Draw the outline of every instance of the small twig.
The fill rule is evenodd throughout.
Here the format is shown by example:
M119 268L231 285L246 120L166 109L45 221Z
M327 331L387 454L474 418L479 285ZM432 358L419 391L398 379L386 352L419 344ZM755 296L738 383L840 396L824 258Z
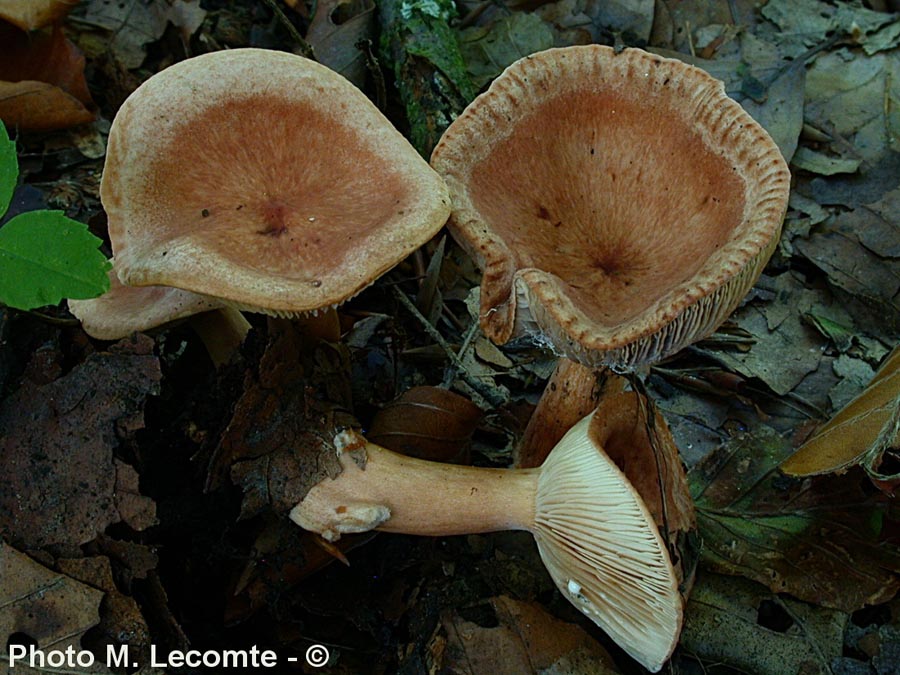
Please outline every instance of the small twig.
M458 355L453 350L440 333L415 306L409 298L397 287L393 285L392 290L395 296L412 315L417 319L428 334L441 348L446 354L451 363L458 371L461 378L493 407L501 407L505 402L492 388L486 386L468 373Z
M67 318L55 317L32 310L26 310L26 313L38 319L51 325L65 327L72 327L81 325L81 323L78 319L72 318Z
M264 3L272 10L279 22L283 25L300 48L303 56L312 60L316 60L313 48L300 34L296 27L281 9L274 0L263 0Z
M457 359L461 362L464 356L478 332L479 326L478 321L473 321L467 331L462 344L457 354ZM455 364L451 364L447 369L441 385L442 387L449 388L458 371Z
M357 49L361 50L364 55L367 69L373 79L375 91L375 104L382 113L385 113L387 109L387 90L383 72L371 39L361 39L355 45Z

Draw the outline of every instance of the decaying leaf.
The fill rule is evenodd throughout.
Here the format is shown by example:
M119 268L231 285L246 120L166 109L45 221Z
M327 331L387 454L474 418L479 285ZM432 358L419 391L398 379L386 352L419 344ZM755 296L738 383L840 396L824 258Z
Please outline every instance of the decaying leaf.
M364 54L357 45L362 40L372 39L374 34L375 6L373 0L324 0L315 4L315 11L305 37L314 51L318 61L346 77L358 87L363 87L366 77L366 62Z
M831 674L830 666L833 659L842 655L842 636L849 616L841 612L809 606L771 593L761 586L751 581L707 573L699 575L686 609L682 643L684 648L703 662L726 664L757 675L783 675L787 673Z
M806 375L817 369L827 342L800 318L802 313L817 308L820 314L828 311L819 292L809 289L794 273L786 272L775 279L776 295L767 305L749 303L737 311L732 318L744 330L754 337L754 343L748 351L706 351L717 360L745 377L759 377L778 395L786 395L798 385Z
M450 675L480 675L487 672L496 675L559 675L585 673L600 675L613 675L618 672L612 660L602 647L581 628L554 618L538 606L502 596L491 599L490 606L497 618L497 626L484 627L465 619L457 613L446 613L442 618L442 625L446 633L446 649L437 650L443 655L441 672Z
M549 25L535 14L515 12L488 25L468 28L460 32L460 49L473 82L479 89L492 80L515 61L532 53L550 48L554 45L554 35Z
M896 348L879 369L866 389L846 405L793 455L781 465L782 472L797 476L820 475L844 471L853 466L862 465L878 485L890 492L900 481L900 475L882 475L880 468L887 454L895 453L900 437L900 348Z
M465 463L471 438L482 416L481 410L467 398L443 388L426 386L420 386L408 390L376 414L366 435L369 441L400 453L428 460Z
M127 70L139 67L146 57L146 46L162 37L169 22L179 28L183 35L197 29L200 24L198 17L202 18L198 1L177 0L173 3L165 2L148 2L144 0L120 0L113 2L106 0L87 0L84 18L91 24L104 29L110 33L111 38L109 46L117 59Z
M882 526L886 506L878 495L872 495L866 480L859 473L845 476L790 480L779 473L776 469L792 450L787 442L772 430L760 425L751 432L732 439L690 472L689 479L696 506L699 531L704 543L701 559L715 571L744 576L767 586L776 593L787 592L801 600L849 612L890 599L900 587L900 551L895 544L883 540Z
M291 322L273 322L268 344L256 371L247 373L244 392L237 403L231 420L220 441L209 469L207 488L217 487L230 470L234 482L241 485L246 493L241 514L247 517L273 507L276 512L286 512L301 500L309 489L327 475L333 477L340 473L340 463L334 452L317 453L300 450L312 448L333 448L334 433L342 429L358 426L351 414L348 377L349 369L348 355L342 346L303 337Z
M49 384L37 386L27 381L0 404L0 426L5 432L0 439L0 512L10 515L0 522L0 534L9 541L22 547L35 548L52 545L79 545L92 540L109 525L123 520L123 511L133 527L139 528L152 522L152 501L135 493L132 479L128 506L116 498L116 490L122 487L113 456L120 434L141 428L143 424L143 407L147 396L156 393L161 374L158 359L152 354L153 342L145 336L138 336L132 341L123 341L106 352L92 355L66 375Z
M4 46L4 57L0 61L0 117L8 126L27 131L44 131L74 126L92 121L95 117L95 108L84 77L85 58L67 38L59 26L41 33L27 34L0 22L0 41Z
M0 659L9 655L7 639L15 634L24 635L35 642L38 648L64 650L71 645L76 651L82 648L81 639L87 631L99 622L98 608L103 597L103 592L75 580L63 574L49 570L0 539L0 635L5 637Z
M881 49L888 49L896 45L897 34L895 26L897 18L888 13L875 11L864 7L859 3L842 2L828 3L817 0L771 0L762 7L762 14L781 29L780 42L793 45L798 53L825 41L830 34L837 33L845 35L857 44L863 45L870 56Z
M889 344L894 343L900 330L900 230L895 215L900 207L900 188L894 187L873 201L863 199L824 222L807 237L795 236L790 246L826 274L829 284L849 300L843 304L859 326L865 326L865 331Z
M89 557L63 559L57 560L57 566L60 571L70 577L105 593L99 624L92 634L92 647L99 647L105 652L108 646L118 649L122 645L128 645L132 658L139 663L147 663L151 641L150 630L135 599L120 592L116 586L110 560L104 556L87 556Z
M817 58L807 72L805 117L807 122L829 134L834 134L850 143L851 150L857 157L873 164L899 148L900 118L896 118L896 105L900 98L900 54L896 51L880 53L870 57L845 49L824 54ZM839 141L831 144L836 154L842 154L848 147Z
M797 150L792 159L792 166L798 169L802 169L816 174L828 176L843 173L855 173L859 168L862 160L858 158L834 157L803 147Z

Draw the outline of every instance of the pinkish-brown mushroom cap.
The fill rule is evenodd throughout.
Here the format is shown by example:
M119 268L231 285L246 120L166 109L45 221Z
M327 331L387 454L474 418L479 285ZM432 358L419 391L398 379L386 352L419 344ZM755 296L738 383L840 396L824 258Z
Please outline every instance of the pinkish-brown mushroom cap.
M431 164L447 181L453 201L450 231L485 271L481 291L481 322L487 336L499 343L530 334L562 354L590 366L605 365L626 369L658 360L711 333L730 314L758 277L776 245L789 194L790 173L775 143L739 105L725 95L723 84L695 67L630 48L617 55L611 48L594 45L547 50L514 63L453 122L434 151Z
M222 299L233 306L289 315L337 305L353 296L433 236L449 215L449 201L443 181L359 90L330 69L293 54L255 49L241 49L204 55L176 64L143 83L122 106L112 126L101 191L120 279L126 284L171 286Z
M118 280L115 264L109 271L110 289L100 297L84 300L68 300L69 309L82 323L84 330L92 337L105 340L116 340L137 332L145 331L204 312L211 311L222 307L222 303L209 298L176 288L156 286L138 287L125 286Z

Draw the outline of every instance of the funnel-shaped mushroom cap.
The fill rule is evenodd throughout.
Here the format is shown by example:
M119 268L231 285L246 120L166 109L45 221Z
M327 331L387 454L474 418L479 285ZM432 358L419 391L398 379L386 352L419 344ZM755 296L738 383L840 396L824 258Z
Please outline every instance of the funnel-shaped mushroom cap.
M594 415L589 415L572 427L550 454L541 469L535 505L535 523L532 530L542 559L561 593L612 637L622 648L651 671L656 672L669 657L678 641L683 618L683 601L678 589L677 575L669 559L665 545L646 506L624 475L596 442L589 430Z
M451 124L432 155L432 165L446 178L453 201L451 232L483 268L481 322L487 336L500 343L523 334L541 334L557 352L591 366L602 364L628 368L659 359L708 334L725 319L756 280L776 244L789 193L789 171L776 145L756 122L724 93L724 85L699 69L630 48L617 55L611 48L594 45L547 50L514 63Z
M223 307L221 303L193 293L175 288L155 286L143 287L131 287L123 285L118 279L115 266L109 270L110 288L103 296L86 300L68 300L69 309L73 315L81 321L85 332L96 339L115 340L203 312L214 310Z
M223 299L231 305L282 314L300 313L338 304L353 296L430 238L445 223L450 205L443 181L359 90L330 69L293 54L255 49L240 49L204 55L178 63L149 79L126 100L112 125L101 191L120 279L126 284L172 286Z

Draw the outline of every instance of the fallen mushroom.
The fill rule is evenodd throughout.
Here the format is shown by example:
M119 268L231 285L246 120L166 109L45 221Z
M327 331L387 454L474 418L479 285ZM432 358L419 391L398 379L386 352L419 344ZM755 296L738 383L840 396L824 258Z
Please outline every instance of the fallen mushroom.
M123 284L169 286L216 298L230 306L280 316L292 316L336 306L358 293L437 233L449 214L449 196L442 180L361 91L338 74L317 63L292 54L258 49L237 49L206 54L177 63L147 80L125 101L112 124L101 189L118 274Z
M673 651L681 628L683 603L675 572L651 514L629 482L598 444L592 415L572 427L539 469L488 469L436 463L400 455L373 444L351 431L341 431L333 441L342 471L334 478L324 478L292 509L289 517L302 527L319 533L330 542L344 534L377 530L434 536L478 533L512 529L527 530L534 535L542 559L561 594L612 637L627 653L656 673Z

